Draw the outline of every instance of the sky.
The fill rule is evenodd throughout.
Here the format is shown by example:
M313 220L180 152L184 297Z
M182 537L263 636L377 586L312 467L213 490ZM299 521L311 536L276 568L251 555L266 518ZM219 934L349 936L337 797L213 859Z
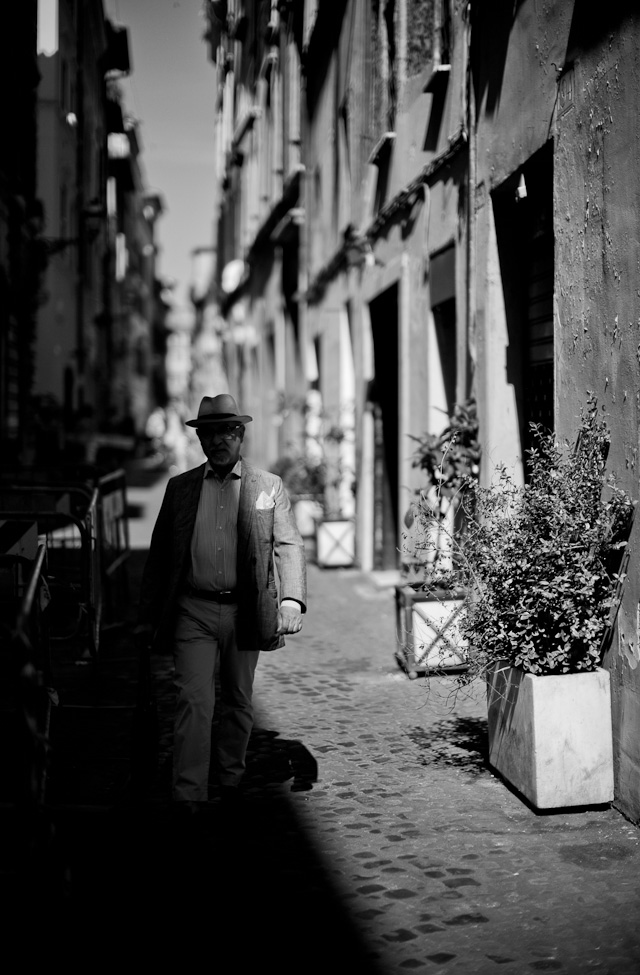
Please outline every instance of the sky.
M213 136L215 70L208 58L208 48L202 38L205 28L201 0L104 0L105 15L115 24L128 27L132 74L121 82L127 112L138 120L142 149L142 162L148 188L162 195L167 209L156 227L160 250L158 271L161 277L177 281L175 294L179 303L187 304L190 273L190 253L194 248L211 246L213 238L214 172Z

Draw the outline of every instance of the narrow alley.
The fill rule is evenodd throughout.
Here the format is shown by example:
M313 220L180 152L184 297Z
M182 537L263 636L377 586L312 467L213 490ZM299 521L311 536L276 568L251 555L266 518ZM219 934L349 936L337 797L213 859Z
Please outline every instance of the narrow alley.
M6 970L242 975L588 975L640 975L640 1L625 0L592 7L577 0L18 0L0 12L0 94L6 133L0 153L0 939Z
M261 657L256 682L257 718L249 753L245 810L235 818L222 814L213 783L209 810L186 829L177 827L170 815L171 660L160 656L153 664L159 723L159 754L144 788L132 788L130 734L138 691L133 640L124 632L106 646L99 671L90 679L90 666L61 667L59 678L74 671L74 686L60 687L61 705L53 720L53 759L49 787L55 839L46 898L31 920L35 930L45 931L45 919L54 920L55 939L69 959L98 955L152 966L208 959L220 930L237 932L240 949L218 970L245 973L258 971L479 973L547 971L635 975L640 965L639 908L640 833L611 807L538 815L489 770L485 758L486 712L482 688L455 694L452 676L410 681L395 663L394 593L382 578L352 570L323 570L310 565L309 614L304 630L281 650ZM132 537L141 546L161 496L163 483L149 489L136 489ZM145 552L141 547L132 553L130 572L132 602ZM192 924L188 948L176 938L178 916Z

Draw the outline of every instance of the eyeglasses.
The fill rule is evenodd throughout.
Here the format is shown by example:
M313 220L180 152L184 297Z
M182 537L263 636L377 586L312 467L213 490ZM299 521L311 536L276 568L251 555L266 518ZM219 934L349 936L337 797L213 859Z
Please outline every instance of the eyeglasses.
M240 423L233 425L222 426L209 429L202 428L198 429L198 435L200 440L213 440L215 439L232 440L238 437L244 428Z

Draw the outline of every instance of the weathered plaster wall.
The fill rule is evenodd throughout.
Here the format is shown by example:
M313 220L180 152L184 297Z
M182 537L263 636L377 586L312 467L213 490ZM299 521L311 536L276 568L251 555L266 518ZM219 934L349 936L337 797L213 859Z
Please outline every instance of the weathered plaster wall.
M412 468L413 436L440 431L446 424L446 407L430 297L430 256L446 246L455 246L457 330L463 335L460 347L466 353L464 342L466 315L466 224L464 208L466 152L462 152L417 193L411 204L396 214L374 244L374 262L365 267L360 284L360 301L366 306L393 285L398 285L399 387L399 415L398 448L399 490L398 503L400 524L414 490L423 484L423 473ZM423 90L433 71L433 63L426 64L408 79L400 98L395 127L396 135L389 161L387 200L391 200L419 175L420 171L448 147L450 139L459 133L465 122L466 38L463 6L459 4L454 15L451 69L448 79L432 94ZM363 314L362 323L368 324L367 314Z
M421 168L446 148L450 139L457 135L465 123L466 51L466 35L464 19L457 15L453 25L454 40L450 73L433 92L422 91L433 74L433 63L425 64L422 71L407 81L400 104L396 125L396 134L390 179L390 196L402 189L416 174Z
M526 0L518 8L511 22L503 4L488 4L481 16L482 22L474 28L474 72L478 122L477 143L477 183L492 189L518 168L551 137L553 115L557 92L557 76L564 63L571 20L572 4L558 0L554 3L541 0Z
M407 184L429 160L434 153L425 150L425 141L432 99L431 95L421 91L430 73L427 68L421 75L409 81L405 93L396 122L396 137L392 152L388 197L390 198Z
M335 183L335 158L336 120L334 116L335 58L333 58L328 69L326 82L315 103L313 117L307 120L305 139L305 208L308 224L307 230L308 252L307 256L309 273L313 275L331 258L338 245L335 223L335 213L338 195Z
M484 458L491 463L483 464L482 475L485 480L491 478L491 467L500 462L515 470L517 478L522 476L522 449L517 404L520 394L517 377L508 374L509 344L516 339L508 333L504 275L509 273L509 268L501 267L492 192L500 189L551 138L557 91L557 75L563 65L571 19L571 4L525 0L511 17L503 5L487 5L474 21L472 60L474 73L474 92L477 106L475 220L476 241L474 250L476 265L475 313L476 383ZM510 198L515 195L515 186L509 189Z
M501 462L521 473L522 451L517 406L518 390L515 377L507 374L507 354L509 339L502 275L509 270L501 269L491 193L500 187L520 169L552 137L552 123L557 91L557 74L563 64L571 18L571 4L525 0L511 17L503 5L487 5L474 19L472 57L477 117L476 150L476 243L475 247L476 277L475 339L477 346L476 382L484 455L492 464ZM490 464L484 464L483 478L491 477Z
M491 5L478 15L474 69L478 113L476 203L476 297L477 383L485 457L510 463L518 460L519 442L514 389L507 374L509 334L495 220L495 194L507 187L510 194L521 169L534 154L553 138L555 281L554 335L556 372L556 425L559 436L573 441L588 391L593 391L607 411L612 435L609 466L632 496L638 497L638 434L640 419L640 251L638 220L640 209L640 151L637 109L640 94L639 13L606 13L607 25L592 20L574 4L524 0L512 20ZM617 804L631 819L640 820L640 770L639 523L632 537L628 580L615 638L606 663L612 675ZM482 40L494 36L492 59L483 55Z
M476 334L475 339L477 360L475 389L481 421L480 430L483 462L481 466L481 477L484 484L490 483L493 471L498 464L503 464L512 470L517 480L522 478L522 456L515 389L507 374L508 335L503 282L499 258L493 210L489 198L483 198L476 214L478 277L475 313Z
M638 498L638 433L640 421L640 252L639 229L640 199L640 132L637 125L640 94L639 15L622 23L616 31L594 47L578 51L575 62L564 80L565 96L556 123L557 139L555 174L557 273L557 358L559 375L567 378L558 387L558 424L560 432L572 438L588 390L593 391L606 410L612 438L608 465L631 496ZM636 524L631 543L631 561L617 633L606 663L612 674L617 803L631 818L640 821L640 648L639 643L640 523Z

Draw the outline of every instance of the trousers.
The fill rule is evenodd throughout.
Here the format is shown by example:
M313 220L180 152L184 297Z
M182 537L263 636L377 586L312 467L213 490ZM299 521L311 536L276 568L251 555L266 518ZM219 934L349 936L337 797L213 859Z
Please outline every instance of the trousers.
M220 697L219 706L220 718L215 745L219 779L221 786L238 786L244 773L247 747L253 723L252 691L259 651L239 651L236 638L237 605L211 602L184 595L180 600L175 634L174 653L174 684L176 691L176 705L174 723L172 793L174 800L207 801L212 745L212 725L216 700L216 674L219 678Z

